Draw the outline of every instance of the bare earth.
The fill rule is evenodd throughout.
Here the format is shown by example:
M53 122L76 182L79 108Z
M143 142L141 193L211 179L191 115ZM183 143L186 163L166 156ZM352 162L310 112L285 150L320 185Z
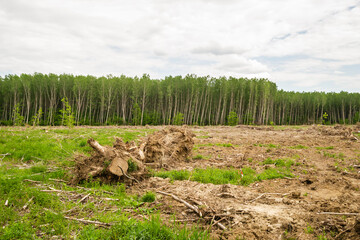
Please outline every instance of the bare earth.
M190 181L177 181L171 182L167 179L153 177L146 180L129 188L129 193L142 194L148 191L162 191L173 194L195 206L207 216L213 216L212 223L219 221L227 228L224 232L214 224L211 228L211 234L213 238L234 239L313 239L322 234L328 239L360 239L360 167L360 144L351 133L360 131L356 125L349 128L339 126L332 127L318 126L288 127L254 127L250 126L224 127L187 127L195 133L195 147L199 147L192 155L200 154L210 158L198 160L191 160L184 162L174 162L167 168L176 170L212 167L217 168L233 168L251 167L259 172L270 166L259 165L264 159L292 158L297 164L291 167L296 178L266 180L261 182L256 182L248 186L204 184ZM153 203L147 203L147 207L153 207L161 212L161 217L171 223L176 215L176 221L192 224L201 224L205 228L211 226L211 220L200 220L198 215L181 203L168 196L157 194L157 200ZM234 147L212 146L208 143L231 143ZM326 148L333 145L333 149L322 149L318 147ZM269 147L270 143L279 147ZM299 150L299 145L307 147Z

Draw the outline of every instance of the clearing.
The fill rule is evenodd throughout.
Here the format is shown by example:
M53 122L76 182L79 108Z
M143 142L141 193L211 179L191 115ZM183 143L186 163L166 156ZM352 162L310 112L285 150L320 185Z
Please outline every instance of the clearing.
M360 144L358 140L359 126L339 126L209 126L205 127L189 126L181 127L194 134L192 153L182 161L178 161L171 155L166 163L148 162L149 173L138 182L124 177L105 183L102 178L78 181L74 184L69 184L73 176L75 157L80 155L89 156L91 149L86 142L91 137L104 146L111 146L117 136L125 142L133 140L139 144L150 135L165 128L161 126L151 127L78 127L71 129L55 127L29 128L1 127L0 132L0 202L2 211L0 215L2 239L24 238L93 239L141 238L148 239L292 239L360 239ZM129 169L135 167L129 164Z

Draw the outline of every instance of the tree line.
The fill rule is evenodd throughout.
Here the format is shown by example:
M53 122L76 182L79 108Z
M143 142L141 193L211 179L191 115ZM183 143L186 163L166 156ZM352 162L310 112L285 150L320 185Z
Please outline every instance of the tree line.
M345 124L353 124L359 122L360 102L360 94L343 92L338 93L312 92L289 92L277 89L276 84L266 79L252 79L228 77L221 77L217 78L206 76L200 77L195 75L177 76L169 76L162 79L152 79L146 74L140 77L114 76L110 75L101 77L65 74L58 75L51 74L33 73L35 74L7 75L0 78L0 125L19 125L23 124L44 125L64 125L67 114L71 114L71 118L75 125L119 125L123 124L142 125L186 124L191 125L257 124L286 125L309 124L332 124L336 123Z

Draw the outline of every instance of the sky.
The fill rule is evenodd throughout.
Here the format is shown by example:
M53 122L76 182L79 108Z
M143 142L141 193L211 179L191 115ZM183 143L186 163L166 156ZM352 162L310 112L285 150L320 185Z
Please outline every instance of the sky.
M147 72L153 78L159 79L169 76L192 74L215 77L224 76L255 78L267 78L277 84L278 88L288 91L339 91L360 92L360 0L233 0L141 0L133 1L111 0L0 0L0 75L41 72L42 73L65 73L101 76L110 74L115 75L140 76Z

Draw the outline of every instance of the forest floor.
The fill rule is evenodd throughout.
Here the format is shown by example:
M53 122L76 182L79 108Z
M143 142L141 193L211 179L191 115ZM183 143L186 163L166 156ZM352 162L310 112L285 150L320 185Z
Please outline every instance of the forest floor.
M358 126L228 126L186 127L196 135L192 156L186 161L173 162L164 169L154 169L146 180L126 187L120 184L102 184L95 181L73 186L67 184L74 162L70 160L77 154L90 152L85 140L92 137L104 145L110 145L116 135L125 141L145 138L145 136L164 127L79 127L72 129L50 127L36 128L0 128L0 185L0 202L3 212L0 217L2 239L25 238L92 239L142 237L146 239L299 239L360 239L360 143L356 139L359 135ZM184 204L163 193L171 194L196 208L197 213Z

